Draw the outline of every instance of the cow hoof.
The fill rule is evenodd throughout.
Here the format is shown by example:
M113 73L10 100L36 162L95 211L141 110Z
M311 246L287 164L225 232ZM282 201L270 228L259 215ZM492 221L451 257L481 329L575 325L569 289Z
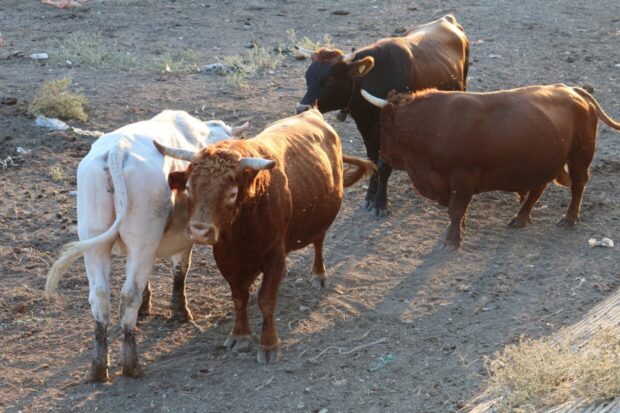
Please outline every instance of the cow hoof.
M443 245L441 249L443 251L448 253L457 251L460 247L460 242L448 241L446 241Z
M373 216L377 219L381 219L387 217L388 213L387 209L372 208L372 212Z
M252 343L250 336L234 336L230 335L227 339L223 345L233 352L238 352L243 353L251 351Z
M330 286L330 282L328 278L324 276L323 277L319 277L315 275L313 275L312 286L315 289L327 288Z
M521 217L517 216L514 216L510 222L509 221L508 227L513 228L523 228L527 226L527 225L530 221Z
M280 359L280 351L278 347L273 348L269 350L265 350L261 345L257 353L257 362L262 365L273 364L277 363Z
M571 228L575 226L577 221L569 218L567 216L563 216L558 222L557 225L558 227L567 228Z
M191 313L187 307L183 308L179 308L173 309L174 311L174 318L178 321L183 323L188 322L193 320L193 317Z
M131 364L122 366L122 374L127 377L136 378L140 378L144 376L144 372L143 369L139 363L136 363L132 365Z
M109 381L108 368L107 366L104 366L92 364L87 374L85 382L90 383L101 383Z
M373 205L371 201L367 200L366 199L363 203L362 207L363 209L368 211L372 211L373 207Z

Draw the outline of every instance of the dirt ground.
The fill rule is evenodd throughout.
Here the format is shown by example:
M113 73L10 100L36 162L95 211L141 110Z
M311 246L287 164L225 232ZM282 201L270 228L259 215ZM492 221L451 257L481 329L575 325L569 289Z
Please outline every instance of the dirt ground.
M218 57L245 52L256 42L269 50L288 43L287 28L316 40L329 33L339 48L359 47L404 28L454 13L472 42L469 90L488 90L551 82L593 86L596 98L611 116L620 119L620 1L500 0L330 1L92 0L78 10L59 10L36 1L4 0L0 3L0 33L6 44L0 48L0 96L16 96L17 105L0 105L0 159L12 156L16 165L0 172L0 410L11 412L71 411L288 412L456 412L485 387L486 371L482 361L522 335L538 337L579 321L587 311L620 286L619 249L589 249L587 239L609 237L620 242L620 135L601 125L596 154L584 200L581 223L572 230L554 226L568 205L570 190L550 186L535 208L532 226L516 231L505 226L518 208L514 194L492 193L477 196L469 209L463 249L453 254L439 250L448 220L445 210L415 194L404 172L394 172L389 189L391 216L377 221L360 208L366 188L361 184L347 191L343 207L325 242L326 262L334 285L325 292L310 288L311 248L291 254L279 298L276 321L285 355L280 363L263 367L256 363L254 354L233 354L221 347L232 325L233 309L227 285L216 269L209 248L197 247L188 283L189 306L202 330L173 321L168 305L173 275L169 260L159 260L153 275L154 315L139 322L138 342L146 377L137 380L122 377L118 368L119 330L110 328L111 383L94 385L83 382L90 360L94 326L88 303L88 286L81 259L61 281L60 298L50 303L43 298L44 276L62 244L75 239L75 169L94 139L37 128L25 109L42 82L72 76L74 87L88 97L89 123L76 126L107 131L171 108L187 110L204 119L219 118L235 125L249 119L255 135L269 122L291 115L305 88L303 76L307 63L285 55L281 65L250 80L250 88L239 90L226 86L223 77L198 73L162 73L138 65L130 70L96 69L28 59L29 54L54 50L73 33L101 33L103 39L145 62L166 51L187 47L198 51L200 65L214 62ZM364 147L352 120L340 124L331 113L325 117L340 132L346 153L364 155ZM123 279L123 260L118 258L113 269L113 308ZM255 298L249 310L256 341L261 321ZM65 177L52 177L51 166L58 166ZM15 154L17 146L32 150L29 156Z

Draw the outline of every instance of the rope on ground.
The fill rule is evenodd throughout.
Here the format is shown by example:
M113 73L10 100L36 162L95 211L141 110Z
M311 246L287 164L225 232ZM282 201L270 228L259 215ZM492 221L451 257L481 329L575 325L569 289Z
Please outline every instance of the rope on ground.
M312 363L316 363L319 358L328 351L333 349L337 349L339 355L346 355L351 354L361 349L374 345L385 343L389 341L387 337L383 337L375 341L357 346L352 349L343 352L344 349L340 347L334 346L330 346L326 348L322 351L316 356L309 359Z

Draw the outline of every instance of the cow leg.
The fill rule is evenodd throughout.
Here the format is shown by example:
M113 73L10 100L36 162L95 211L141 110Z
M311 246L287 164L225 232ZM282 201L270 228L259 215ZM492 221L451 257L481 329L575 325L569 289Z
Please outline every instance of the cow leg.
M378 111L375 115L365 117L361 119L355 119L358 130L361 132L366 149L367 157L377 165L379 161L379 131L377 125L373 125L373 121L378 125ZM369 211L373 210L375 200L378 186L379 178L378 173L374 173L369 180L367 193L363 204L363 208Z
M588 166L589 162L586 164L579 162L569 161L569 171L572 182L571 189L572 196L571 201L566 213L558 223L559 226L570 227L574 226L579 219L581 204L584 190L589 177Z
M378 165L378 184L373 205L373 215L377 218L382 218L387 216L387 184L390 176L392 172L392 168L388 164L381 160L379 160Z
M329 286L329 282L324 265L322 252L323 250L323 245L325 234L323 234L320 239L314 242L314 257L312 269L312 283L313 287L318 289L325 288Z
M182 322L186 322L193 319L192 315L187 306L187 301L185 289L185 283L191 262L192 249L190 246L189 248L174 256L173 257L174 278L173 279L173 288L170 306L174 313L176 319Z
M531 212L534 206L546 188L546 184L545 184L537 188L530 190L517 215L509 222L508 226L514 228L522 228L531 223Z
M230 335L225 342L224 346L233 351L238 352L250 352L252 344L251 335L247 311L247 307L249 296L249 290L250 286L258 274L249 277L239 274L239 276L228 278L233 302L235 309L235 318L232 331Z
M142 302L140 307L138 311L138 317L142 318L151 315L151 301L152 291L150 286L150 282L147 282L144 290L142 296Z
M153 268L155 257L155 248L150 252L143 250L133 251L129 249L127 260L127 276L124 284L121 290L119 315L121 319L121 326L124 337L121 346L121 363L123 375L136 378L143 376L143 370L139 362L136 341L135 332L138 310L141 305L143 291L147 283L150 274Z
M443 249L456 250L460 248L462 240L462 227L466 211L473 195L473 190L469 189L469 185L462 185L450 183L451 193L448 208L448 212L450 219L450 224Z
M84 256L86 271L88 277L90 290L89 299L93 316L95 320L95 337L91 365L86 380L89 382L103 382L109 379L108 373L109 365L107 338L107 328L109 319L110 297L109 278L111 263L110 250L112 245L107 245L86 252Z
M263 316L263 322L257 358L258 363L263 364L275 363L280 359L279 344L279 340L275 326L274 316L279 286L285 273L286 265L286 255L283 248L281 251L275 251L269 262L263 272L263 280L259 291L258 304Z

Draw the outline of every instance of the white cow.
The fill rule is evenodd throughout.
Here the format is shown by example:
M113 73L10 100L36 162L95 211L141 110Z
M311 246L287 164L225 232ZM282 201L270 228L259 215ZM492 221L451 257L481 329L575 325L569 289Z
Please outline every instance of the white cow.
M166 180L170 171L186 169L188 163L163 156L154 148L153 139L172 147L179 147L194 151L221 140L237 136L247 128L248 124L233 128L220 121L203 122L185 112L167 110L151 119L131 124L100 137L92 146L90 151L79 163L77 174L77 209L79 242L70 243L47 275L46 294L50 298L57 290L59 278L77 258L83 255L90 288L89 300L96 325L93 361L87 377L88 381L104 381L108 379L107 329L110 312L110 270L112 252L119 252L127 256L126 278L121 291L119 316L124 334L121 350L122 373L127 376L138 377L142 375L135 340L135 327L138 314L148 314L150 307L150 291L148 280L156 257L172 256L174 267L174 279L171 306L178 318L185 321L192 320L185 298L185 278L190 265L192 245L186 238L184 232L188 217L186 198L182 193L170 190Z

